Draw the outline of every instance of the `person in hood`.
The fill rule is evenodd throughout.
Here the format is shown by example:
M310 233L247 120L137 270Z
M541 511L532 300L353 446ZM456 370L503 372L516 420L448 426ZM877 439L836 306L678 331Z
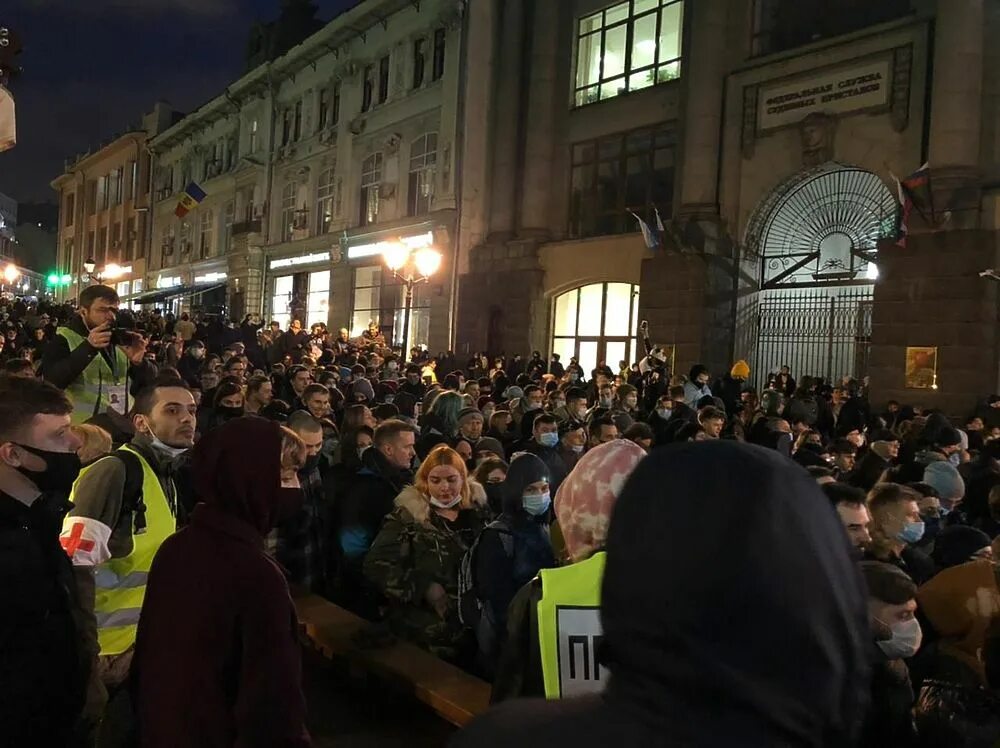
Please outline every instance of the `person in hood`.
M265 551L264 538L283 517L300 503L297 475L307 458L304 444L292 431L258 417L245 417L228 422L199 441L193 460L198 503L187 527L163 543L153 563L139 625L135 654L137 710L143 748L189 745L224 748L236 745L307 746L311 743L305 726L306 706L302 688L296 614L282 569Z
M548 523L551 505L550 469L540 458L530 453L521 453L511 462L502 485L502 514L484 529L478 540L473 560L475 597L482 603L481 621L477 629L480 662L488 673L492 673L507 631L507 610L517 591L532 580L541 569L551 568L556 565L550 539Z
M413 486L406 487L395 499L395 507L386 518L364 561L364 575L388 601L390 628L399 636L452 663L470 665L474 657L475 643L471 632L461 624L458 612L459 573L463 558L485 525L488 512L485 490L468 479L465 463L455 451L445 444L433 449L420 466Z
M868 632L865 593L840 527L824 496L805 472L772 451L731 441L684 444L651 453L631 474L615 507L607 539L600 611L601 638L595 662L591 646L577 647L573 665L606 683L603 692L556 701L526 701L507 703L478 719L451 741L452 748L504 746L656 746L770 748L777 746L852 746L865 713L869 668L865 649ZM583 641L593 646L597 633L583 633Z
M922 631L915 614L917 609L916 586L906 574L895 566L875 561L863 561L861 567L868 592L871 632L868 653L872 667L871 705L864 725L861 748L906 748L915 744L915 733L912 715L914 696L910 675L905 660L917 654L922 642Z
M684 401L691 408L696 409L700 400L704 397L712 397L713 394L708 384L710 377L707 367L701 364L696 364L690 369L688 381L684 385Z
M597 614L600 594L600 576L604 561L603 551L612 509L628 477L647 453L632 441L615 440L586 452L555 495L557 521L552 530L555 555L568 564L563 569L554 570L555 576L544 572L519 590L509 607L506 640L498 665L492 693L494 703L522 696L558 695L558 684L546 686L543 662L543 636L539 628L539 604L566 590L575 608L592 617ZM582 580L578 588L567 587L567 577L571 586L577 579Z

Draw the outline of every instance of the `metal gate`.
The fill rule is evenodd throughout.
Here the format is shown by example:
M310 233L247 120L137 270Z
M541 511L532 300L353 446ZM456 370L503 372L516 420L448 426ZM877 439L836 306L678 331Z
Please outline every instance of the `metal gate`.
M866 375L870 352L873 285L866 284L836 288L789 288L760 291L757 313L757 341L752 371L756 387L764 387L768 373L788 364L794 377L805 375L822 377L831 384L847 374L858 379Z

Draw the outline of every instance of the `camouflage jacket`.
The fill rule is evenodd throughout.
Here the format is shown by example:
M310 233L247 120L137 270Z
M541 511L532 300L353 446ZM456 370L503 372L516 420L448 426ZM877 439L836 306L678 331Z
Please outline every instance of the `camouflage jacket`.
M458 579L463 557L489 519L485 491L476 483L471 483L474 507L460 512L455 522L449 522L432 510L426 498L414 487L408 486L396 497L394 510L386 518L365 559L364 573L368 580L388 598L390 605L389 622L396 634L448 660L455 661L467 635L458 618ZM428 589L436 581L448 594L449 609L443 620L424 599Z

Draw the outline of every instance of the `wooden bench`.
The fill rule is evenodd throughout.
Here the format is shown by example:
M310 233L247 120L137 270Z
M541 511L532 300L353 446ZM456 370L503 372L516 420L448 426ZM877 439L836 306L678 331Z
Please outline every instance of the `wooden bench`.
M311 644L327 659L341 658L356 666L394 683L434 710L441 717L460 728L489 708L491 685L411 644L397 640L385 647L369 649L359 649L354 637L371 624L364 619L316 595L304 595L294 598L299 620Z

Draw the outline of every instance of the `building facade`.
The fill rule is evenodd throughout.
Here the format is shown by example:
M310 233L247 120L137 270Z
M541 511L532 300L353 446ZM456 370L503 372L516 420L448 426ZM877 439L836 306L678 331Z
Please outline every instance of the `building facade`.
M997 285L976 272L997 265L995 86L994 48L983 43L1000 22L1000 8L980 0L858 2L854 0L572 0L512 0L471 4L468 16L469 78L464 134L457 353L537 350L578 357L585 368L638 359L638 322L647 318L654 341L672 348L679 373L700 361L721 375L737 357L750 359L756 384L781 365L831 379L870 375L874 398L893 396L956 413L997 388ZM896 246L898 194L892 175L907 176L929 161L932 205L909 215L906 247ZM918 388L906 365L918 348L935 349L936 379ZM662 235L651 250L638 231L637 216Z
M294 316L307 325L321 322L359 334L374 320L397 342L402 340L404 288L382 262L385 242L401 242L414 249L432 245L444 256L440 270L416 291L407 340L443 349L449 345L456 264L457 170L462 4L449 0L369 0L339 16L282 55L256 66L213 100L151 141L154 160L153 250L147 277L152 293L144 298L173 304L174 309L222 310L237 319L254 312L285 327ZM192 182L206 195L196 208L181 218L175 214L180 195Z
M17 201L1 193L0 194L0 255L5 256L10 256L13 252L13 247L16 237L16 233L18 206Z
M147 149L148 140L170 125L176 114L167 104L157 103L150 113L143 116L141 122L102 146L67 163L65 172L50 184L58 195L59 215L56 276L68 277L69 283L61 283L56 290L59 298L75 298L83 287L95 279L114 286L125 302L145 291L145 272L150 243L150 159Z

